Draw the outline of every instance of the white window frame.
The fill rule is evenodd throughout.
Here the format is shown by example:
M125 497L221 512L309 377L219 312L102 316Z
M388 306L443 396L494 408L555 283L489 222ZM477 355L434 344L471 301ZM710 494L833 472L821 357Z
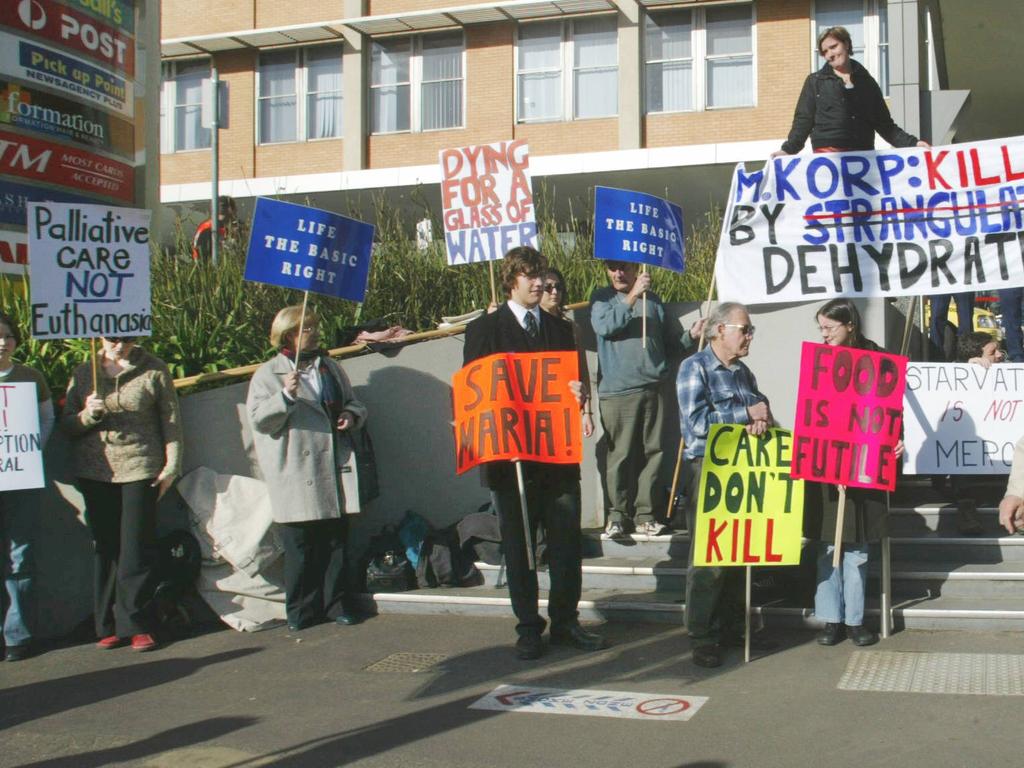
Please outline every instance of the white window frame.
M379 41L405 39L409 44L409 128L390 131L372 131L372 124L374 104L374 90L386 86L372 83L372 48L366 52L367 60L366 64L368 99L367 107L370 135L390 135L408 133L429 133L443 131L464 129L466 122L467 91L466 60L466 38L464 29L460 28L461 38L461 58L460 67L461 77L431 80L423 80L423 39L454 33L452 31L381 37L370 40L371 46ZM462 82L459 121L458 125L435 128L422 128L423 85L427 83L452 82L457 79ZM401 85L401 82L387 86Z
M691 69L693 105L691 109L650 111L647 104L647 65L654 63L662 63L677 60L673 59L650 60L647 55L647 25L651 16L658 16L658 11L652 8L644 14L642 35L643 55L643 86L644 114L679 114L695 112L756 108L758 104L758 45L756 4L751 2L717 3L708 7L692 7L666 8L665 10L688 10L691 15ZM737 53L710 57L707 51L707 11L729 5L749 7L750 13L751 45L750 53L751 67L751 99L749 104L721 106L707 104L709 66L708 60L725 60L737 57Z
M291 140L271 141L264 141L261 135L261 103L271 97L261 96L261 66L258 58L255 70L254 119L254 130L257 146L271 146L283 144L329 141L343 139L345 134L344 117L344 44L333 42L321 45L296 47L280 49L267 49L260 51L260 55L277 53L281 51L288 51L292 53L295 66L296 138ZM318 138L308 138L308 96L311 95L308 89L308 68L306 62L306 51L328 47L337 48L342 65L341 92L342 104L342 118L338 135Z
M207 79L209 79L211 61L207 57L162 62L161 71L160 114L160 154L180 154L184 153L206 151L210 150L210 145L199 147L183 149L177 149L176 118L176 110L182 105L177 105L177 81L179 64L194 64L206 61L207 67Z
M616 94L616 111L612 114L589 117L577 117L574 88L576 74L578 69L575 65L575 18L555 20L549 18L541 20L521 21L516 27L513 56L514 60L514 88L515 118L516 124L531 124L617 118L621 109L621 94ZM519 32L521 28L533 24L550 24L557 21L561 26L561 39L559 57L559 72L561 80L561 112L559 116L526 119L520 115L520 75L545 72L554 72L555 68L523 70L519 69ZM616 23L616 56L614 64L614 70L618 73L620 66L618 27ZM585 71L604 70L612 69L611 65L596 67L587 67ZM609 14L594 14L604 16ZM591 17L577 17L583 19Z
M880 8L884 5L888 12L888 0L860 0L863 7L864 40L861 41L864 49L864 57L860 62L877 80L884 96L888 98L890 85L888 75L892 68L887 68L884 79L881 72L882 48L889 52L891 45L888 39L882 44L881 37ZM817 0L813 4L810 22L810 37L811 71L816 71L822 67L823 60L819 55L816 47L818 30L818 15Z

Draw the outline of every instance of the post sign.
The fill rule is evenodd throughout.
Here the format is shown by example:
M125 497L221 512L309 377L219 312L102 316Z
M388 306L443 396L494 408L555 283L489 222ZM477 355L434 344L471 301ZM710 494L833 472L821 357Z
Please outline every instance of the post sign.
M569 387L569 382L579 379L577 352L498 353L472 361L455 374L452 381L455 425L456 470L460 474L481 463L498 460L527 460L547 463L572 464L581 462L581 419L578 404Z
M643 263L680 272L684 271L684 245L682 209L674 203L645 193L599 186L595 188L594 236L594 257L600 259Z
M914 362L907 365L907 384L904 400L905 452L903 470L905 474L1009 474L1016 443L1024 433L1024 365L1008 363L992 365L988 368L972 364Z
M42 456L42 445L39 421L38 394L35 382L0 384L0 491L40 488L45 486Z
M792 477L862 488L894 489L897 469L894 451L901 434L907 357L847 347L804 342L802 352L793 444Z
M149 230L151 211L95 205L32 202L28 204L28 234L31 287L31 335L38 339L50 339L110 336L149 336L152 329Z
M499 260L510 248L526 245L536 248L538 243L529 166L529 150L525 139L443 150L438 154L442 172L441 193L446 247L449 265L456 265Z
M751 436L741 424L713 424L710 429L701 473L695 520L693 559L695 566L750 566L794 565L800 562L803 512L803 482L790 476L792 434L786 430L771 427L763 436Z
M245 279L362 302L365 295L369 275L374 233L373 225L323 210L267 198L257 198L246 261Z

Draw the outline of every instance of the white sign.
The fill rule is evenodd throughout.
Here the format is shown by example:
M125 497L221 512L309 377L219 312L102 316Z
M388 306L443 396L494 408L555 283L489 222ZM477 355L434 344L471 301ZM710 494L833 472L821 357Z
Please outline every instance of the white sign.
M106 206L42 202L29 202L27 214L32 305L31 336L42 339L85 338L104 336L149 336L152 329L149 230L151 211Z
M1024 229L1024 215L1019 190L1024 174L1024 136L941 147L827 153L771 158L763 170L748 172L741 163L735 170L719 246L716 271L719 299L755 303L822 301L833 297L931 295L1024 286L1024 243L1017 237Z
M501 259L510 248L524 245L538 248L529 163L529 150L525 139L441 150L438 156L442 171L441 192L446 247L449 265L460 265Z
M933 363L909 363L907 367L907 385L904 398L904 474L1009 474L1016 442L1024 435L1024 364L996 364L988 368L973 364Z
M483 710L623 718L653 721L688 721L708 699L707 697L577 689L567 690L531 686L501 685L471 705L470 708Z
M38 396L35 382L0 384L0 491L18 490L44 487L45 483L43 470L42 445L39 422Z

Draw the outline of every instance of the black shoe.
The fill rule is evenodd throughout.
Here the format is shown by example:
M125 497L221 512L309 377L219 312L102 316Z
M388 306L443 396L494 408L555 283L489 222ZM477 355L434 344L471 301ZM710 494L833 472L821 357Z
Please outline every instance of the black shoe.
M847 632L854 645L862 647L872 645L878 642L879 636L874 632L868 629L863 625L857 625L855 626L847 626Z
M982 522L977 518L976 503L972 498L965 500L961 500L957 503L956 518L956 524L958 532L962 535L974 536L982 533L983 529Z
M357 625L363 621L363 617L355 612L343 611L334 620L336 624L347 626Z
M722 662L722 647L717 644L708 644L695 647L692 652L692 658L694 663L698 666L708 668L715 668L721 666Z
M570 646L585 651L597 651L608 647L608 643L603 636L586 630L577 623L566 628L552 629L550 641L552 645Z
M520 635L515 645L515 652L518 658L522 660L534 660L540 658L543 653L543 645L540 633L529 633Z
M829 622L825 624L824 628L819 634L817 638L817 643L824 646L834 646L843 640L845 636L844 628L842 624Z
M23 644L19 645L7 646L6 651L5 660L9 662L15 662L27 659L33 655L31 644Z

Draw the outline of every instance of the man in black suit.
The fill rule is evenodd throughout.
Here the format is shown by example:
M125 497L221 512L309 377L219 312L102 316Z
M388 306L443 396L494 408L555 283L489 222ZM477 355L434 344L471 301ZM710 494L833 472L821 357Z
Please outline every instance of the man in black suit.
M591 651L607 647L604 638L580 627L577 608L581 592L580 474L578 465L562 465L523 461L523 468L532 540L538 525L544 526L550 581L548 614L551 621L550 643ZM519 246L506 254L499 273L508 298L498 309L468 324L465 335L464 364L498 352L574 351L575 341L571 324L539 310L546 259L534 248ZM538 611L538 588L536 572L530 571L514 462L494 461L482 466L482 480L489 489L499 517L511 603L518 621L516 653L520 659L536 659L543 653L542 634L547 624ZM581 400L580 382L572 382L573 393Z

